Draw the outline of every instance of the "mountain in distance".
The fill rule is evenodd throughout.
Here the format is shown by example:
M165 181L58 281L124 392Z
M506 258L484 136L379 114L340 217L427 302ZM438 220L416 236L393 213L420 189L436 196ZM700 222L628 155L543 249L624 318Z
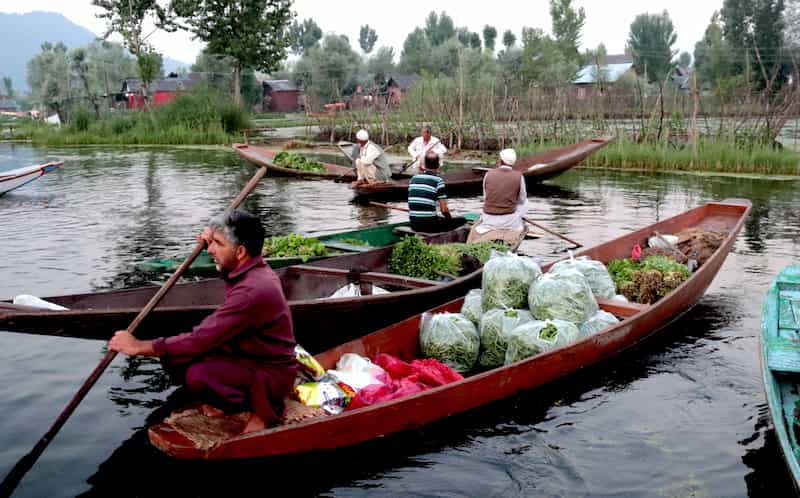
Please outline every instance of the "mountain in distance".
M59 13L37 11L23 14L0 13L0 77L11 76L15 92L28 92L27 77L27 63L32 57L41 52L41 45L45 42L57 43L61 41L70 49L84 46L96 39L98 35L87 29L74 23ZM189 64L164 56L164 69L165 75L182 67L189 68Z

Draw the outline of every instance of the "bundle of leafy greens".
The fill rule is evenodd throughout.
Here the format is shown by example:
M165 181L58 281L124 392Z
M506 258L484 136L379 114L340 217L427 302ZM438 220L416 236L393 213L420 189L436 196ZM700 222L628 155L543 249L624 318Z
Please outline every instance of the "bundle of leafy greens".
M325 167L319 161L310 160L303 156L292 152L284 152L277 153L273 160L276 165L283 167L301 171L318 172L326 172Z
M598 310L595 314L579 326L581 337L585 337L596 334L609 327L619 323L619 320L612 314L603 310Z
M628 258L609 261L608 266L609 272L612 276L618 291L631 301L644 304L655 302L685 281L690 275L687 267L671 258L663 255L651 255L638 263Z
M477 326L480 324L482 312L482 289L472 289L466 294L461 310L462 314Z
M517 309L526 307L529 289L532 283L542 275L541 271L538 265L531 258L511 255L495 255L485 264L482 278L483 298L483 309L488 310L494 308L513 308Z
M575 269L581 272L585 278L595 296L608 299L613 298L616 294L615 284L605 265L599 261L592 260L586 257L578 257L557 262L549 269L548 273L555 273L567 269Z
M504 363L508 365L530 357L571 343L578 339L580 334L578 329L573 323L561 320L549 320L541 321L535 320L521 325L506 336L507 346Z
M425 357L433 358L447 365L460 373L467 373L473 368L478 357L480 346L480 337L474 324L468 319L459 313L451 313L431 314L425 313L422 318L419 338L421 351Z
M519 326L534 320L529 311L510 309L505 310L499 309L492 309L483 314L480 324L481 352L478 362L483 366L492 367L501 366L504 362L507 346L506 336Z
M530 310L538 320L557 319L569 321L575 324L581 324L597 312L598 306L591 289L582 273L574 268L567 268L555 273L549 272L534 282L530 289L528 301Z
M440 278L441 274L459 275L463 272L462 263L462 257L467 256L475 257L481 265L488 260L492 250L503 250L507 248L503 243L483 242L472 244L457 243L451 244L427 244L421 239L417 237L406 237L394 246L390 257L389 266L390 272L412 277L430 279Z
M290 257L294 256L299 257L305 262L310 258L316 256L327 256L328 252L323 243L316 238L305 237L297 234L288 234L290 235L272 237L265 240L262 252L263 257Z

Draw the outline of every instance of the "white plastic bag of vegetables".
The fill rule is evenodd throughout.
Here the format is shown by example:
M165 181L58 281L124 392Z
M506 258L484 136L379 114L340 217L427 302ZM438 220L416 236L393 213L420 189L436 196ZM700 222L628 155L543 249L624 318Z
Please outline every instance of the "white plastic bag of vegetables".
M615 285L606 267L602 262L590 259L586 257L579 257L557 262L549 269L548 273L558 273L566 269L575 269L581 272L585 278L595 296L607 299L613 298L616 293Z
M505 357L507 345L506 336L520 325L533 321L533 317L528 310L502 309L491 309L482 315L480 325L481 353L478 360L481 366L495 367L503 364Z
M504 364L508 365L530 357L571 343L577 340L579 336L579 329L571 322L555 319L557 320L534 321L523 324L507 335L507 347Z
M542 275L539 265L531 258L508 253L504 255L495 252L483 267L482 284L482 302L484 311L494 308L524 308L528 300L528 292L531 284Z
M579 326L579 330L581 334L581 337L585 337L596 334L607 328L619 323L619 320L612 314L603 310L597 310L599 311Z
M461 310L462 314L477 326L480 324L482 312L482 289L472 289L466 294Z
M459 313L446 313L434 314L424 313L421 320L420 339L420 347L424 356L438 360L460 373L467 373L472 369L477 360L480 347L480 338L476 327L471 321Z
M556 273L547 273L532 284L529 294L529 307L534 317L540 320L551 319L559 319L572 322L577 325L582 323L595 314L598 308L595 298L585 278L577 269L564 269Z

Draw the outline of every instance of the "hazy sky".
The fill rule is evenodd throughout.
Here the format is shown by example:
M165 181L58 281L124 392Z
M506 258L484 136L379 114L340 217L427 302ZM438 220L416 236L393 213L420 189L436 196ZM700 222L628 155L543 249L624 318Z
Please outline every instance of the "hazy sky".
M387 45L394 47L398 59L406 36L414 27L424 25L425 18L431 10L447 12L457 26L464 26L473 31L481 32L484 25L489 24L498 30L498 47L504 30L511 29L519 40L522 27L538 27L550 32L549 1L545 0L472 2L460 0L385 2L359 2L348 0L296 0L293 7L299 20L311 16L324 31L347 35L355 49L359 51L358 44L359 26L369 24L379 36L376 46ZM623 52L630 24L636 15L644 12L659 13L666 7L673 21L678 37L676 45L679 50L693 52L695 42L701 38L713 12L722 7L722 0L673 0L669 2L650 0L575 0L572 5L585 8L587 18L582 37L582 48L592 48L602 41L610 54ZM97 10L89 0L0 0L0 12L22 13L38 10L62 13L72 21L97 33L102 33L105 29L103 21L95 17ZM189 63L193 62L202 45L192 40L188 33L157 33L150 38L158 50L171 57Z

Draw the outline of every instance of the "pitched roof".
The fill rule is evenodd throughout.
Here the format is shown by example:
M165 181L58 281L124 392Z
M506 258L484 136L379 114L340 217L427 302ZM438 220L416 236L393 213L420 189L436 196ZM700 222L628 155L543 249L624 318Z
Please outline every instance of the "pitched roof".
M289 80L264 80L263 84L267 85L274 91L299 91L300 89L295 83Z
M606 64L616 64L633 63L633 59L631 55L627 54L616 54L612 55L606 55Z
M192 90L201 80L200 75L192 74L185 77L170 78L158 79L151 82L148 88L149 92L164 91L170 91L175 92ZM142 83L140 79L129 78L123 81L122 92L138 93L141 89Z
M389 75L387 82L387 87L392 86L392 82L396 86L403 90L405 90L409 88L415 84L419 78L419 76L415 74L409 75Z
M619 78L621 76L633 67L633 62L628 62L624 63L612 64L611 63L601 66L606 76L606 81L611 83L616 82ZM575 84L590 84L596 82L597 70L596 72L597 66L592 63L581 68L576 78L573 82Z

